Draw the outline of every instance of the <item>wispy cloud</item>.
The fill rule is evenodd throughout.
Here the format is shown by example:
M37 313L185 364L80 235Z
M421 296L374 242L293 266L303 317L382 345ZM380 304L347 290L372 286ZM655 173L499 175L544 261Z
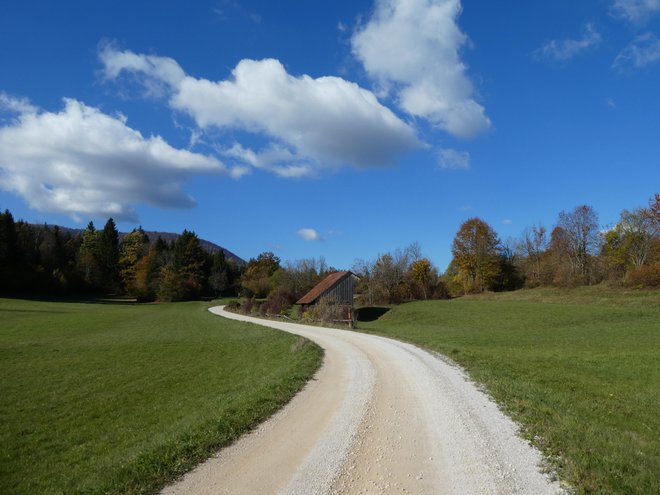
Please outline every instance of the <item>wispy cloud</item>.
M637 37L617 55L612 65L615 70L622 71L629 69L641 69L654 63L660 61L660 41L652 32L647 32Z
M649 20L649 18L660 11L660 0L614 0L611 6L610 11L614 17L625 20L634 24L643 24Z
M39 111L35 106L33 106L27 98L21 97L13 97L3 92L0 92L0 114L4 113L24 115L35 114Z
M514 222L510 219L507 218L502 220L502 224L506 225L510 225Z
M297 231L298 235L307 241L321 241L322 239L316 230L312 228L302 228Z
M439 151L438 156L438 165L441 169L454 170L466 170L470 168L470 155L468 152L447 148Z
M217 148L218 152L223 156L235 158L244 163L256 168L272 172L281 177L288 178L295 178L313 175L314 169L303 160L288 149L276 144L272 143L265 149L259 152L245 148L240 143L236 143L229 149Z
M539 59L555 61L564 61L572 59L582 54L593 47L597 46L603 39L592 23L587 25L581 38L577 39L552 40L546 43L534 52L535 57Z
M237 19L246 18L256 24L261 24L263 19L261 14L247 11L239 2L231 0L225 0L221 6L215 6L211 8L212 13L221 21L228 21L234 18L239 18Z

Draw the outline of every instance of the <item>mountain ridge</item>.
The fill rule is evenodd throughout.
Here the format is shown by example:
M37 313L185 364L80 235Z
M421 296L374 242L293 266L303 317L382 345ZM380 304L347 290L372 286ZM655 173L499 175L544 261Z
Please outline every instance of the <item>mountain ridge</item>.
M230 260L239 265L245 265L246 261L228 249L205 239L199 238L200 244L203 249L211 254L219 251L223 251L227 260ZM171 232L155 231L145 231L144 231L149 239L150 244L154 242L160 237L166 242L171 243L175 241L181 234ZM45 227L52 228L56 227L62 232L67 232L73 235L82 233L85 229L66 227L60 225L52 224L31 224L37 227ZM118 232L120 243L129 232Z

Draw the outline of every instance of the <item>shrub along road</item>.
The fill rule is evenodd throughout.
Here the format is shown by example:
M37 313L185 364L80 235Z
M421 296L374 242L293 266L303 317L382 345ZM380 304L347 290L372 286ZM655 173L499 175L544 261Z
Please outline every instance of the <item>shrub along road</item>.
M281 411L257 429L165 490L166 494L191 493L298 493L315 494L338 493L521 493L538 494L561 493L562 488L540 472L541 455L518 436L515 424L500 412L495 404L469 381L460 369L417 347L382 337L339 330L262 320L226 312L219 306L210 311L227 318L253 322L309 338L325 349L325 361L314 380Z

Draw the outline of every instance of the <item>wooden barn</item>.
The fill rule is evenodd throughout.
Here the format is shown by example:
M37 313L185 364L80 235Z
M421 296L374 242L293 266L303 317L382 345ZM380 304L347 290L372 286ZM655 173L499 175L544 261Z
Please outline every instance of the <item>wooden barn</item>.
M295 303L303 306L303 310L308 306L315 304L322 298L326 298L337 304L346 305L352 305L357 276L349 271L341 271L330 274Z

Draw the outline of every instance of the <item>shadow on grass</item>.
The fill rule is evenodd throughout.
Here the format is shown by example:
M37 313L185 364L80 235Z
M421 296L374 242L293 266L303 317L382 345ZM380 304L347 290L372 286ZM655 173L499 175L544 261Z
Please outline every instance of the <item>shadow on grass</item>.
M51 295L21 294L2 294L0 297L11 299L17 299L27 301L58 303L70 303L93 304L118 305L131 305L144 304L136 301L136 299L120 296L71 295L63 296ZM12 311L30 312L32 310L20 310L12 309ZM36 310L34 311L53 312L46 310Z
M374 321L378 319L391 309L387 307L364 307L357 309L357 321L368 322Z

